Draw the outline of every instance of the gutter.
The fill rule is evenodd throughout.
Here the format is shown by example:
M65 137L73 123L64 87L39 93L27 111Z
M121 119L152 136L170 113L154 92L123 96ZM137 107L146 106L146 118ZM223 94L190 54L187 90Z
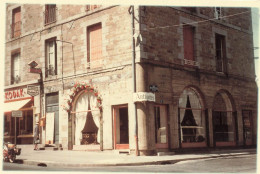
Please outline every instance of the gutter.
M134 94L136 91L136 83L135 66L135 40L134 36L135 32L134 17L134 5L130 6L128 10L129 14L131 14L132 20L132 49L133 47L132 56L132 77L133 81L132 82L133 87L132 89ZM136 105L134 101L133 103L134 119L134 136L136 145L135 146L135 155L138 156L139 156L138 143L137 125L137 116Z

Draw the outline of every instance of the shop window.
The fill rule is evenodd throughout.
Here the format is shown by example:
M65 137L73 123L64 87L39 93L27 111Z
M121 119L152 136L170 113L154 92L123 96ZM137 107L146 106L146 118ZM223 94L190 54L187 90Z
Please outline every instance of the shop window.
M160 105L154 107L155 130L155 139L157 144L160 143L167 143L167 119L166 106Z
M216 34L215 37L216 56L216 70L217 72L221 72L225 73L227 72L226 63L226 49L225 40L225 36L218 34Z
M33 111L31 110L27 110L29 111L23 111L23 117L21 118L19 118L19 135L21 135L32 134L33 132Z
M50 5L45 5L45 13L44 11L45 19L45 25L52 23L56 21L56 5L51 4L53 5L48 4Z
M242 110L243 126L243 131L244 145L252 145L253 141L252 132L252 110Z
M102 67L102 29L101 24L96 24L98 25L91 26L87 28L87 56L88 68L97 68Z
M11 32L11 36L12 38L19 37L21 34L21 7L19 7L15 9L12 12L12 17Z
M228 103L228 101L225 95L223 94L218 93L215 98L214 100L213 113L212 118L213 124L214 142L216 142L216 145L223 145L223 141L224 143L224 145L233 145L233 142L235 142L236 133L235 130L235 119L233 113L226 103ZM232 143L230 144L226 143L228 142Z
M10 136L11 134L11 115L9 114L5 114L4 117L4 136Z
M179 100L179 105L180 125L180 129L181 143L183 143L183 147L185 143L203 143L203 145L206 145L205 123L205 117L203 114L201 104L199 98L199 97L196 92L191 89L186 89L182 94Z
M12 54L11 61L11 84L16 84L20 82L21 81L20 72L20 52L15 52L17 53Z
M213 114L213 119L214 131L215 141L218 142L233 142L234 140L234 133L235 135L234 128L234 122L232 114L232 112L214 111Z
M46 43L46 77L50 76L57 75L57 51L56 38L51 38L53 39L46 40L45 45Z

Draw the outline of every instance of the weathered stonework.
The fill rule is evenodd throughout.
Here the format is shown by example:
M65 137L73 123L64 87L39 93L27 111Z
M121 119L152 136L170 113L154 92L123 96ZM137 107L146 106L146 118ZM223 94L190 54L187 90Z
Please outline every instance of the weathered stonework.
M237 139L236 146L244 146L242 109L252 111L252 145L256 145L257 99L257 90L256 86L252 45L252 32L250 10L242 8L225 8L221 11L226 18L219 20L214 18L214 8L196 8L195 12L183 8L146 6L144 7L135 7L135 33L140 34L143 39L135 46L136 74L136 92L150 92L149 85L157 85L159 91L155 93L156 102L136 102L137 114L138 146L141 155L148 155L161 150L175 150L181 148L180 138L179 99L184 90L191 88L201 97L203 116L207 115L207 147L215 147L213 125L214 100L218 93L228 96L225 101L230 101L237 120ZM57 143L62 145L65 149L71 149L73 140L71 115L62 107L75 83L84 82L91 84L97 89L102 99L103 110L101 123L103 131L102 148L105 150L116 149L115 134L115 106L125 105L128 109L129 141L129 150L134 151L136 147L134 134L135 124L133 99L132 95L133 91L132 58L132 33L131 14L129 14L129 6L101 6L87 12L85 5L56 5L56 21L48 25L44 25L44 5L19 4L8 4L6 8L6 32L5 89L19 88L21 84L26 85L30 84L32 80L38 85L39 74L28 73L28 63L33 60L38 63L38 67L42 69L43 79L42 87L44 92L35 99L36 110L34 114L40 113L42 118L46 116L46 94L58 92L59 100L59 139ZM102 62L100 67L90 69L87 62L88 56L87 44L88 36L87 32L88 27L100 23L102 27ZM156 144L154 107L158 105L167 106L167 147ZM198 64L194 66L185 65L184 58L183 23L192 25L194 29L194 54L195 60ZM56 36L57 52L57 75L46 77L46 54L45 41ZM225 36L227 65L227 74L216 72L216 58L215 33ZM11 61L12 51L20 49L20 62L21 82L11 86ZM21 37L11 38L12 10L21 6ZM45 142L45 129L43 126L41 132L43 142Z

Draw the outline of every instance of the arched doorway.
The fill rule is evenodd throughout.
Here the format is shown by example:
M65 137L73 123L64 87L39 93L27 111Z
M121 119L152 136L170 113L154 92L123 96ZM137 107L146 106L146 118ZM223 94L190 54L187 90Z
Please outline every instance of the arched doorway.
M185 88L179 99L179 127L180 145L182 148L201 147L206 147L207 145L206 124L206 119L204 109L204 104L201 96L197 89L192 87L187 87L189 88Z
M102 128L101 121L102 110L101 105L101 99L98 95L98 92L88 85L83 85L79 84L72 89L73 93L69 94L70 99L68 101L68 106L67 110L69 115L69 125L68 129L69 147L70 150L101 150L102 141L101 143L102 138L100 136Z
M237 137L237 121L235 109L233 100L231 96L228 92L224 90L219 90L221 91L218 91L214 98L213 107L212 119L213 131L213 138L214 146L234 146L236 145Z

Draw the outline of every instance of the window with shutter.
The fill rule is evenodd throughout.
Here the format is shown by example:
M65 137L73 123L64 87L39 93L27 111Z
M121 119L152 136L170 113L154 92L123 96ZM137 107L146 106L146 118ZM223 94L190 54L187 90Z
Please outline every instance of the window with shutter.
M45 17L45 24L49 24L55 22L56 20L56 5L45 5L45 13L44 11Z
M190 25L184 25L183 28L183 38L184 54L184 58L185 64L192 65L196 65L195 59L194 56L194 27Z
M92 26L88 28L87 40L88 60L88 68L96 68L102 66L101 64L102 58L102 29L101 24L97 24L97 25Z
M11 30L11 34L12 38L19 37L21 34L21 8L19 7L15 9L14 9L12 13L12 19Z

